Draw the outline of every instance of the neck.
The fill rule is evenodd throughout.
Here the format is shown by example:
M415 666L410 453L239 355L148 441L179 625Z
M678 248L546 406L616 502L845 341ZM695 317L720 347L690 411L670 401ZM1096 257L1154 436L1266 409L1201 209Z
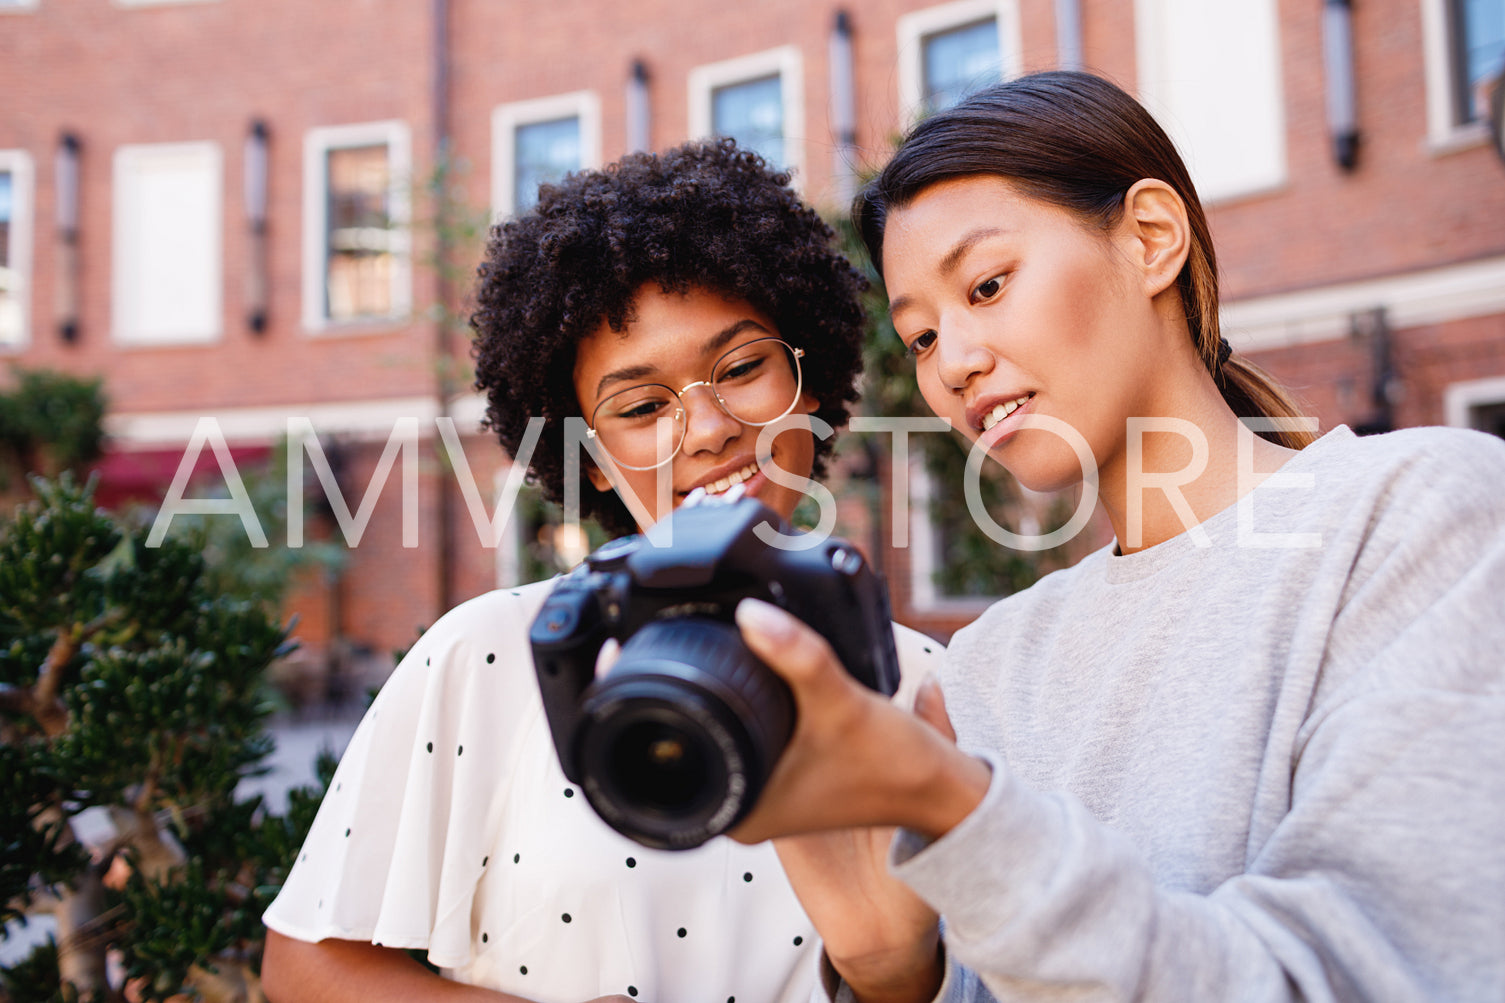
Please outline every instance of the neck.
M1121 554L1132 553L1172 539L1237 502L1294 455L1294 451L1262 439L1245 428L1223 400L1212 379L1205 371L1194 392L1174 407L1156 410L1161 417L1127 419L1123 451L1100 471L1099 498L1112 524Z

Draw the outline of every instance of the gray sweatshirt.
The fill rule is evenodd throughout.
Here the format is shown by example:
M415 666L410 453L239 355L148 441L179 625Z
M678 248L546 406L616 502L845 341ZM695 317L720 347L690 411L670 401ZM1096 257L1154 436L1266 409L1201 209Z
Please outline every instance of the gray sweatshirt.
M995 776L983 803L956 828L932 844L902 832L892 848L894 871L943 915L949 967L941 996L952 999L1205 1001L1220 1000L1505 1000L1505 441L1454 429L1414 429L1363 439L1340 427L1309 447L1237 505L1202 523L1206 546L1189 533L1128 557L1102 551L997 604L953 639L942 682L961 746L990 760Z

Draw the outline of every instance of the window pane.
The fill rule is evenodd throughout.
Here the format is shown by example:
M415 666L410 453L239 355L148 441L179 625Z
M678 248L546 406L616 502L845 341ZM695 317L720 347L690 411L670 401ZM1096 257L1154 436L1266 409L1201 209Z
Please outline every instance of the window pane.
M13 174L9 171L0 171L0 345L17 344L21 338L20 283L21 277L15 266L11 244L12 221L15 215Z
M1494 402L1490 403L1473 405L1469 410L1469 423L1470 427L1505 438L1505 402Z
M392 311L392 229L390 215L390 170L386 145L333 149L327 155L328 228L327 233L327 317L337 321L390 315Z
M1474 121L1480 117L1483 105L1478 86L1505 70L1505 0L1458 0L1455 12L1458 26L1461 64L1458 68L1464 93L1460 109L1462 121Z
M581 167L581 148L580 125L578 117L572 117L520 125L515 132L514 208L520 213L536 203L540 184L556 182Z
M923 43L924 84L923 105L927 113L943 109L955 103L968 93L1001 79L1001 65L996 19L989 19L927 36Z
M781 76L776 75L717 88L712 95L712 131L717 135L733 137L741 147L757 151L772 165L783 168L786 164Z
M14 189L13 176L10 171L0 171L0 267L7 268L12 267L10 248L10 238L11 222L14 217Z

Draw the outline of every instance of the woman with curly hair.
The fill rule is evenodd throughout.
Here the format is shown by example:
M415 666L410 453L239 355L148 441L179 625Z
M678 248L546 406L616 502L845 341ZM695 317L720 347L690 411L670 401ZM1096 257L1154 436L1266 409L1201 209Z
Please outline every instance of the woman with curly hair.
M814 985L817 939L770 846L745 847L721 837L689 851L657 851L630 841L603 823L560 770L541 703L528 642L528 629L552 582L480 595L442 617L404 658L358 728L284 889L269 911L264 981L274 1000L469 998L572 1002L601 998L759 1003L804 1000ZM566 477L584 441L600 450L601 464L586 456L580 508L614 533L643 529L698 490L713 495L738 487L788 518L833 445L811 429L844 425L861 365L861 278L832 246L832 230L757 156L723 140L630 157L542 188L536 208L494 228L479 278L474 326L478 387L488 395L487 423L552 501L575 493ZM895 628L906 679L914 679L942 649L927 637ZM405 952L420 951L450 979L426 970Z

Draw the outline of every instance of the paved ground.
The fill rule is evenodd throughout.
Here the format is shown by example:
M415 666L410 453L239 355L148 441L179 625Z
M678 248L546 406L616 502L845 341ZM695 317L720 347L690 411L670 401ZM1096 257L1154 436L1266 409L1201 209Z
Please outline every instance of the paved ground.
M343 753L362 713L360 707L327 711L275 722L270 729L277 742L277 748L268 761L273 770L266 775L244 781L239 790L244 794L258 792L264 795L268 809L279 814L286 808L286 793L289 788L315 783L315 761L321 749L327 748L338 757Z

